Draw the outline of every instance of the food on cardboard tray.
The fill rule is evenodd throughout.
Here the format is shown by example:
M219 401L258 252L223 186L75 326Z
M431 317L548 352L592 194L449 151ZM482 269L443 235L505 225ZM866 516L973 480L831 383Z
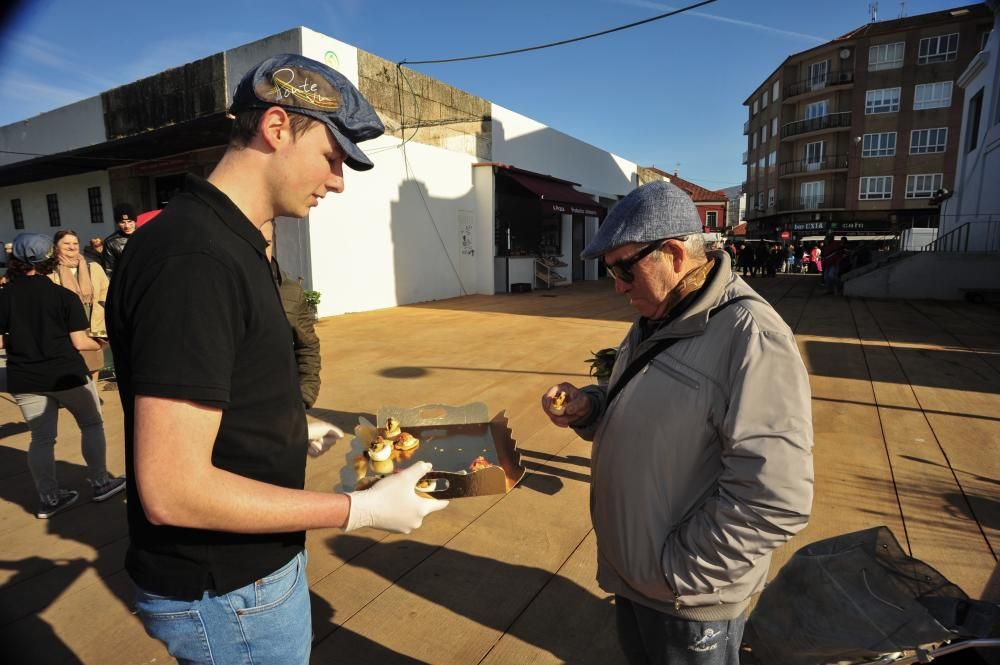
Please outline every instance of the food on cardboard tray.
M371 464L372 469L376 474L383 475L387 475L393 473L395 465L392 459L380 460L376 460L372 459Z
M407 451L415 449L416 447L420 445L420 440L407 432L401 432L393 444L396 449L403 451Z
M383 437L392 441L396 441L402 433L398 419L392 417L387 418Z
M373 462L380 461L387 461L391 456L393 447L391 442L379 436L369 444L367 451L368 456Z
M549 411L554 415L559 416L564 414L566 406L567 394L565 391L559 391L553 398L549 406Z
M469 466L469 471L473 473L481 469L493 466L484 456L480 455L471 462Z

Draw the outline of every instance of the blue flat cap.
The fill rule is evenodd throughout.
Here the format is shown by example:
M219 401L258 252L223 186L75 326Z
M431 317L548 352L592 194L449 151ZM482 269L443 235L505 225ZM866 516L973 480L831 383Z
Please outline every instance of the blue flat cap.
M15 237L12 244L12 253L13 257L21 261L30 265L37 265L52 256L53 245L52 240L49 236L45 235L30 233L22 233Z
M369 102L351 82L339 72L322 63L297 54L279 54L265 60L245 74L234 93L230 110L233 114L252 109L266 109L273 106L280 106L291 112L311 117L325 124L336 139L345 154L345 163L354 170L367 170L373 167L371 160L356 144L383 135L383 124Z
M695 204L689 195L675 185L664 181L654 181L635 189L613 207L601 225L597 233L581 254L582 259L597 258L620 246L630 243L643 243L704 232Z

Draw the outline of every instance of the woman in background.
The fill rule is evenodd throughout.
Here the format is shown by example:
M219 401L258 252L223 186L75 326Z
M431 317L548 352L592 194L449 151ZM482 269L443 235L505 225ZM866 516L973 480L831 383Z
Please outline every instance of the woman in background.
M88 262L81 253L79 236L72 230L60 230L55 235L53 241L57 262L56 269L48 276L52 281L74 292L80 299L89 323L87 332L89 336L101 340L107 339L104 308L109 281L101 265L94 262ZM97 382L99 372L105 365L104 350L103 346L94 351L85 351L81 353L94 382Z

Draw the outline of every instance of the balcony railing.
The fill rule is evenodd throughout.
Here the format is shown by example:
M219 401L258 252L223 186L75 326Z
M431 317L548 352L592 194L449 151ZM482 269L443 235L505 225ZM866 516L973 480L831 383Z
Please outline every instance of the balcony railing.
M784 139L801 134L825 129L842 128L850 127L851 123L851 112L846 112L834 113L807 119L792 122L785 125L781 128L781 138Z
M816 171L822 171L838 169L846 169L848 166L848 155L828 155L819 160L801 160L782 163L780 166L780 176L786 176L801 173L808 173Z
M748 136L749 132L750 122L748 119L744 124L743 129L743 134Z
M748 151L744 151L742 154L742 164L745 165L748 163Z
M853 83L854 79L854 73L850 70L844 70L840 71L832 71L820 76L807 78L791 84L786 90L785 97L786 102L792 98L809 92L822 90L828 87Z
M844 192L839 190L843 188L834 188L838 191L827 191L821 194L816 194L804 196L798 195L782 198L778 200L778 210L784 212L795 210L813 210L837 208L844 208Z

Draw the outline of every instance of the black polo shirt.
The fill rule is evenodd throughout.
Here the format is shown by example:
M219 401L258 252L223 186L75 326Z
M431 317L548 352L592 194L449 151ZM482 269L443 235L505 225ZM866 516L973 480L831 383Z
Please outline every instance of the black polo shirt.
M304 532L273 534L242 534L153 525L146 518L136 486L133 462L134 397L141 395L180 399L223 410L211 460L216 467L263 482L299 490L304 486L307 434L290 329L265 254L265 243L259 231L227 196L203 179L189 175L185 192L174 197L162 213L136 232L112 276L107 305L107 320L125 419L128 515L131 540L125 567L138 586L155 594L193 599L209 589L223 594L251 583L285 564L304 547Z
M69 333L88 330L89 323L79 296L42 275L22 276L16 277L0 291L0 334L6 335L5 344L7 359L7 390L11 393L37 393L66 390L85 385L89 373L81 355L72 344Z

